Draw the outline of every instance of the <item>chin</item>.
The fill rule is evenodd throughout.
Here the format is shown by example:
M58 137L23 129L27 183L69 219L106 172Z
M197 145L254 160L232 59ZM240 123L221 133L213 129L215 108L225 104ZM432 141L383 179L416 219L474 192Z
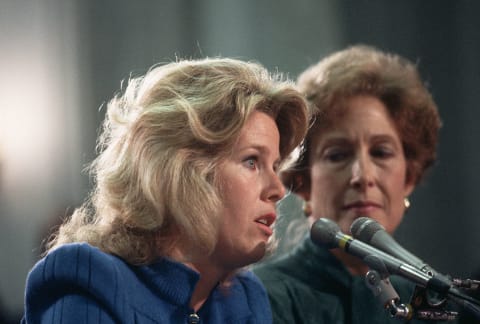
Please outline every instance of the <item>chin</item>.
M257 262L264 258L266 254L266 245L265 243L261 243L254 247L250 253L249 252L248 259L250 260L249 264Z

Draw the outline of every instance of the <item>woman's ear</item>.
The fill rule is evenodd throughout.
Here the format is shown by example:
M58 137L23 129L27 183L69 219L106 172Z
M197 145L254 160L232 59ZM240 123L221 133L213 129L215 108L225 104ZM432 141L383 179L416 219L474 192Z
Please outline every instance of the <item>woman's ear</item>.
M413 172L410 171L414 168L411 163L413 162L407 162L407 166L405 183L404 188L404 197L408 197L412 193L416 186L418 178L414 176L413 177Z
M411 180L405 184L404 191L404 197L408 197L412 193L416 186L414 182L414 181Z

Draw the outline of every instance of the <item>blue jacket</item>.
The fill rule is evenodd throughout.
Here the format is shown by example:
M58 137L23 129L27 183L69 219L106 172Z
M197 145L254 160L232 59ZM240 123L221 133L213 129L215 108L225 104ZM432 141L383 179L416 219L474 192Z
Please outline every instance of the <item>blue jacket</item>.
M85 243L75 243L62 246L49 254L37 263L28 275L26 289L24 323L190 323L189 318L194 312L189 306L190 297L199 278L199 274L182 264L164 258L155 263L145 266L132 266L115 256L103 252ZM243 271L234 277L231 286L228 290L218 287L213 291L205 303L197 313L201 323L271 323L272 319L267 295L259 280L249 271Z

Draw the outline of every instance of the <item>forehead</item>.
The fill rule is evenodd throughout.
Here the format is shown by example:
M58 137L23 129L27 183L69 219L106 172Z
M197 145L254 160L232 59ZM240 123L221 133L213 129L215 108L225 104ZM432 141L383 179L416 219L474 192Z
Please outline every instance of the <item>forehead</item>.
M266 131L273 126L277 127L274 119L268 114L264 112L256 110L257 111L253 111L246 121L244 126L241 132L241 136L246 134L257 133L262 133Z
M254 111L246 122L240 133L237 143L240 149L246 146L259 146L272 147L278 150L279 148L279 131L275 120L269 115L260 111Z
M329 116L328 123L317 127L315 134L312 134L311 141L316 143L320 140L339 137L352 138L362 138L367 139L377 137L391 137L392 139L400 141L399 134L395 123L391 117L389 112L385 105L375 97L369 96L356 96L344 101L344 105L331 109L335 112Z

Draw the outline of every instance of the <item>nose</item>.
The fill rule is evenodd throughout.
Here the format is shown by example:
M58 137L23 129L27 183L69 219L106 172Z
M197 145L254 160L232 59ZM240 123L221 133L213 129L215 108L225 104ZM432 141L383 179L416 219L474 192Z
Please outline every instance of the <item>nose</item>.
M351 168L351 174L350 185L355 188L359 190L363 190L374 185L374 173L373 166L367 157L360 156L353 161Z
M267 185L266 185L264 190L263 199L269 201L276 202L280 200L285 196L286 192L286 190L277 173L273 171L271 171L268 177L267 181Z

